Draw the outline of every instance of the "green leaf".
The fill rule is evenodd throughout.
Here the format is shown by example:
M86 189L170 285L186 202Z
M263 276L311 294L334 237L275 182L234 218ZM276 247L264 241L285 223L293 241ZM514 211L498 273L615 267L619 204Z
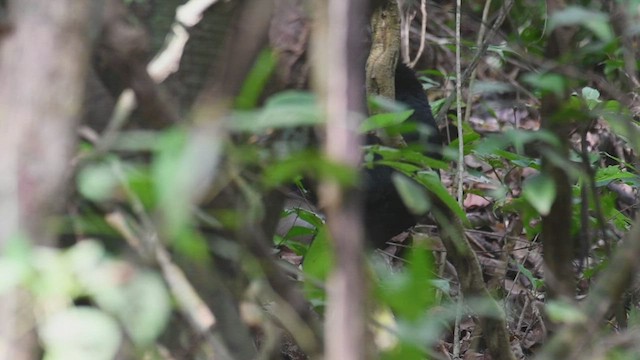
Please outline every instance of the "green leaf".
M589 110L593 110L601 101L599 98L601 93L597 90L589 87L584 87L581 92L581 94L586 103Z
M361 124L360 128L360 132L365 133L375 130L384 128L400 124L405 121L413 114L414 110L406 110L408 111L389 113L377 114L372 116L368 118Z
M411 360L421 360L427 358L426 353L420 346L406 342L402 342L395 347L391 350L382 354L381 360L392 360L396 359Z
M292 210L297 214L299 218L317 228L323 226L324 222L324 220L316 213L312 211L305 209L301 208L297 208Z
M324 120L321 114L314 95L310 93L295 91L287 91L275 95L268 100L263 108L257 111L237 111L233 113L232 121L229 124L231 130L236 131L254 133L262 133L269 129L316 125L322 123Z
M526 278L530 281L533 286L535 290L537 290L544 286L544 281L535 277L532 272L521 264L517 262L517 266L520 272L525 275Z
M98 202L109 200L113 195L119 185L119 181L113 172L111 166L105 163L101 163L99 164L93 164L82 167L78 173L77 180L78 191L87 199Z
M314 305L319 306L324 305L326 295L324 289L319 286L318 282L323 283L326 281L333 267L334 262L332 246L329 241L328 231L325 225L318 229L318 233L308 249L302 265L302 269L305 276L304 289L307 297Z
M100 307L116 317L120 321L135 344L139 346L146 346L152 343L163 330L168 320L171 309L168 291L159 275L152 272L133 268L125 263L108 259L102 245L94 241L84 241L74 246L66 252L62 260L71 270L84 290ZM125 268L128 274L123 279L122 272Z
M186 226L179 232L175 234L172 245L175 250L195 262L199 262L202 266L206 266L211 261L210 254L210 246L208 240L198 230L192 226ZM233 212L233 215L237 215L237 212ZM233 228L231 225L229 228Z
M3 254L0 257L0 296L6 292L11 290L20 285L24 284L32 273L32 250L29 241L21 235L8 237L5 245Z
M463 224L468 225L468 220L464 211L459 205L455 198L449 193L442 183L439 177L433 172L422 171L416 174L416 180L422 184L426 189L437 197L441 201L461 220Z
M412 214L417 215L422 215L427 212L431 205L427 195L424 190L425 189L414 181L399 173L394 173L392 176L392 180L396 189L404 203Z
M493 165L499 167L503 167L499 164L502 158L509 160L513 164L523 167L528 167L539 168L539 160L530 158L521 154L525 154L525 145L538 142L538 147L543 143L545 147L550 146L559 146L559 142L556 136L549 132L542 130L533 132L521 130L508 130L501 134L490 135L477 144L472 152L485 160L490 162L499 156L498 161L494 161ZM515 153L510 151L502 150L511 146L515 147Z
M162 230L172 239L182 232L192 222L192 208L208 188L216 174L222 150L222 140L209 131L199 131L196 127L188 133L182 129L177 128L165 132L158 146L158 154L152 165L152 171L158 205L162 218Z
M614 34L610 24L609 17L605 13L588 9L578 6L567 6L567 7L552 14L549 23L550 30L553 30L558 27L565 26L581 25L593 32L602 42L611 42L614 38Z
M157 193L155 187L156 183L155 183L148 167L144 167L138 166L139 167L132 168L126 174L128 186L135 195L142 203L146 209L150 210L154 209L157 203L156 197Z
M620 165L614 165L612 166L608 166L604 168L598 168L595 175L594 179L597 187L601 187L607 185L613 181L620 180L630 183L635 184L639 183L638 176L622 169Z
M536 74L538 73L530 73L523 76L523 81L531 85L540 90L544 93L552 93L559 97L562 97L566 88L566 81L564 77L560 75L552 73Z
M629 310L629 324L630 328L635 328L633 329L640 327L640 310L636 307L631 307Z
M410 147L400 149L378 145L364 146L365 156L365 167L370 167L379 162L374 155L379 155L385 161L390 161L403 162L418 166L419 168L446 169L449 165L444 161L435 159L425 155L421 151L417 151Z
M557 323L571 324L575 324L586 323L587 317L580 309L573 304L557 301L549 301L545 309L551 320Z
M161 132L157 131L143 130L127 130L119 133L111 148L112 150L128 152L137 152L152 151L156 149L157 142L161 135Z
M368 97L368 104L371 109L375 112L386 112L393 113L402 112L408 110L407 105L380 95L376 95Z
M156 194L164 219L165 218L163 230L175 233L179 232L181 227L185 226L189 219L190 208L185 188L188 181L185 177L188 176L181 162L187 140L187 135L185 131L181 129L173 129L175 130L165 132L158 145L158 153L152 168Z
M245 80L239 95L237 97L235 107L238 109L250 109L256 106L265 86L274 70L277 63L277 59L273 52L268 49L264 49L259 55L252 69Z
M427 170L422 170L422 168L414 165L395 161L388 161L384 160L375 162L376 165L383 165L391 167L407 176L423 186L430 193L434 195L448 207L453 213L457 215L462 222L466 224L468 221L465 213L448 191L443 185L437 173Z
M545 174L538 174L526 179L523 185L523 197L542 215L548 215L556 196L556 188L552 178Z
M57 313L46 320L38 329L39 334L44 346L44 360L79 360L83 359L108 360L115 358L123 337L117 323L114 319L98 309L87 307L68 308Z
M415 322L421 319L422 315L434 304L435 298L435 289L432 283L434 271L432 253L421 243L417 243L411 249L407 258L407 265L405 269L397 273L390 272L386 269L379 269L378 273L381 279L377 290L379 296L384 303L392 308L402 321ZM411 302L406 300L411 298Z
M269 188L275 187L292 182L301 175L309 176L313 178L333 179L344 185L354 185L357 180L357 171L348 166L328 160L315 152L309 151L305 151L293 154L289 157L271 165L265 169L263 179L265 186Z
M34 257L32 261L36 274L31 281L31 288L37 299L46 302L56 298L59 301L69 301L81 293L81 286L77 280L71 265L67 260L63 253L56 249L37 249L34 253Z
M149 271L140 271L120 288L120 293L125 299L123 306L112 309L122 323L127 332L136 345L141 346L147 346L153 343L159 335L163 332L168 321L171 310L169 298L169 294L162 279L159 275Z
M604 71L605 75L609 76L613 74L617 71L623 69L625 64L623 59L608 59L604 60L605 68L604 66Z
M293 182L297 178L302 175L309 175L316 178L318 176L316 164L322 161L320 156L317 152L311 151L302 151L294 154L271 165L264 170L263 176L263 180L267 188L272 188Z

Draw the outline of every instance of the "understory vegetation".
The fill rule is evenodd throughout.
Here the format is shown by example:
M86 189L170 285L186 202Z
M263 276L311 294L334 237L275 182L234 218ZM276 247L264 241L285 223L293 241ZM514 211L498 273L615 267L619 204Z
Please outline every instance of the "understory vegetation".
M378 1L370 16L346 6L342 21L325 3L364 4L368 1L239 0L203 1L106 0L100 17L65 0L69 15L37 0L0 0L0 80L0 97L0 167L4 175L0 188L0 262L0 357L62 359L339 359L634 359L640 356L639 292L640 226L637 219L640 141L638 119L640 1L463 1L460 8L450 1ZM379 166L393 168L393 185L418 224L374 251L363 231L363 171ZM423 86L444 142L440 156L403 142L413 110L393 100L394 91L371 83L398 61L411 65ZM50 29L37 43L54 44L29 51L30 15ZM354 39L371 38L360 52ZM380 141L365 141L374 132ZM362 21L369 30L355 29Z

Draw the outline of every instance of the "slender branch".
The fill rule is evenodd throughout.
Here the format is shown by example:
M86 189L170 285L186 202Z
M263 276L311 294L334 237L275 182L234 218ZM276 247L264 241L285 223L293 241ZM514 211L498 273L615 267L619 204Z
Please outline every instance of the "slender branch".
M458 156L456 176L457 180L457 197L458 203L461 207L463 203L463 184L465 167L464 162L464 152L462 106L462 84L460 80L462 78L461 71L461 37L460 33L461 21L461 0L457 0L456 13L456 34L455 38L456 42L456 77L458 81L456 81L456 102L458 147Z
M421 56L424 51L425 46L427 22L427 16L428 14L426 8L426 0L421 0L421 4L420 8L422 17L421 18L421 24L420 43L418 51L415 56L414 60L409 62L411 68L415 67Z
M477 67L481 58L483 57L487 50L489 45L489 39L493 37L504 21L514 3L514 0L509 0L504 3L493 25L487 35L481 47L477 51L475 55L463 73L461 79L459 79L463 87L467 84L471 76L471 72ZM446 115L456 97L456 93L452 92L446 99L436 118L436 122L440 124L444 123Z

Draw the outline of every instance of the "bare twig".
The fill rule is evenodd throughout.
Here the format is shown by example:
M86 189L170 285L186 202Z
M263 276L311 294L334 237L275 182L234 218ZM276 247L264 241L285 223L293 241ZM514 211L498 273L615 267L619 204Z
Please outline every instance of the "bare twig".
M415 67L421 56L424 51L425 45L426 36L427 20L427 15L428 15L426 7L426 0L421 0L421 4L420 8L421 12L421 24L420 43L418 51L415 56L414 60L409 62L411 68Z
M140 236L130 225L126 215L121 211L115 211L106 215L105 219L109 224L120 233L123 237L142 257L146 257L147 253L142 249L142 244L150 245L155 247L155 252L153 260L157 262L161 269L172 295L177 301L178 308L183 314L197 334L201 335L209 331L215 324L215 318L213 314L199 296L184 274L181 269L174 264L167 250L162 247L153 236Z
M476 42L477 47L480 48L485 40L484 36L486 32L486 25L492 0L486 0L482 16L482 20L480 24L480 28ZM470 90L467 94L466 105L466 109L465 113L464 122L467 123L470 117L471 113L471 107L473 92L472 94L473 85L475 81L477 71L476 67L471 73L468 84Z
M463 178L465 169L464 156L464 152L462 106L462 82L459 80L462 78L461 65L461 48L460 44L461 40L460 30L461 24L461 0L457 0L456 13L456 67L456 108L457 118L458 156L456 176L457 180L457 191L456 191L458 203L462 208L464 199L463 198Z
M460 326L463 309L463 295L460 287L458 287L458 298L456 304L456 312L454 328L453 341L453 349L452 353L454 359L459 359L460 357L461 340L460 337Z
M400 20L400 39L402 51L401 50L402 61L406 63L410 63L410 32L411 24L412 20L415 15L414 11L410 7L408 3L404 1L400 0L397 5L398 5L398 12ZM413 12L410 14L409 12Z
M477 51L475 55L463 73L461 78L457 80L463 85L467 84L472 72L477 66L480 60L487 50L489 45L488 39L491 39L500 27L504 21L514 3L514 0L509 0L504 3L493 25L488 33L482 46ZM437 123L442 124L456 96L456 92L452 92L446 99L440 111L436 117Z

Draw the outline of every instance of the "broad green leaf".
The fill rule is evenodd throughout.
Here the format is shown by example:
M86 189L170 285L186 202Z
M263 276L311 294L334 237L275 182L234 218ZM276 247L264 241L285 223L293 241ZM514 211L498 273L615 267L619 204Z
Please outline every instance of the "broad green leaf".
M39 326L38 332L45 349L44 360L81 360L85 359L104 360L110 360L115 358L122 340L122 335L117 323L112 317L97 309L89 307L77 307L64 310L50 317Z
M441 201L455 214L456 214L463 223L467 223L468 221L465 213L454 198L449 193L447 189L442 184L440 179L436 173L432 171L426 171L421 168L411 164L408 164L395 161L375 161L376 164L389 166L399 171L408 177L413 179L424 187L430 193L434 195Z
M272 164L264 170L263 176L263 180L267 188L271 188L276 187L293 182L302 175L314 177L318 176L316 163L317 164L322 161L320 156L317 152L309 151L302 151L304 152L295 153L284 159Z
M629 327L635 329L640 327L640 310L636 307L631 307L629 310L628 314L629 318Z
M334 262L332 246L329 241L329 236L327 227L323 226L318 229L318 233L307 251L302 267L303 272L305 276L304 289L307 297L315 307L323 307L325 299L325 292L322 286L327 279L333 267Z
M34 253L32 265L37 274L31 280L31 288L37 299L44 302L53 301L69 301L82 293L82 288L76 277L71 264L67 260L63 253L57 249L49 248L38 248Z
M154 151L162 133L158 131L142 130L127 130L119 133L117 137L112 145L111 149L119 151L133 152L148 151Z
M146 209L150 210L154 209L157 204L156 197L157 193L155 187L156 183L154 181L150 171L147 167L138 166L129 170L126 175L128 186L135 195L142 203Z
M377 114L372 116L368 118L361 124L360 128L360 132L365 133L375 130L385 128L391 126L400 124L407 120L413 113L413 109L401 112L387 113Z
M127 333L137 346L146 346L152 343L161 333L166 325L171 311L170 297L162 279L155 273L134 268L130 265L105 258L96 246L84 246L73 250L70 254L76 275L84 287L87 294L104 310L115 316L121 322ZM128 274L125 278L121 278L123 270L127 270ZM88 254L87 260L82 258L81 254ZM93 256L88 252L94 252Z
M218 132L212 130L195 128L187 133L181 129L173 129L166 132L159 143L157 156L152 166L152 171L158 205L162 219L162 230L172 239L180 233L191 223L193 206L205 193L215 177L222 152L222 140Z
M229 125L231 130L254 133L261 133L269 129L316 125L323 122L323 116L322 118L314 94L297 91L287 91L275 95L267 101L265 105L262 109L255 111L235 111Z
M560 75L552 73L536 74L538 73L528 73L523 78L524 82L529 84L540 90L544 93L552 93L559 97L562 97L566 88L566 82L565 78Z
M316 213L312 211L305 209L301 208L297 208L292 210L303 220L317 228L323 226L324 222L323 218Z
M368 103L371 109L375 112L377 111L384 112L394 113L401 112L408 110L408 107L404 104L400 102L393 100L383 96L377 95L368 97Z
M316 179L322 178L335 180L344 185L352 185L356 184L357 178L357 171L345 165L328 160L316 153L311 151L306 151L293 154L289 157L273 164L266 168L263 175L263 180L266 187L270 188L293 182L298 177L301 175L309 176Z
M169 294L161 277L153 272L147 271L140 271L122 287L120 289L120 293L125 297L126 301L123 307L112 309L119 319L136 345L141 346L147 346L153 343L159 335L163 332L168 321L171 310Z
M423 154L419 151L417 151L410 147L399 149L378 145L364 146L365 156L368 155L378 154L385 161L399 161L415 165L421 168L428 167L434 169L446 169L449 165L444 161L432 158ZM373 165L375 156L365 157L365 166L368 167Z
M396 189L404 203L412 214L417 215L421 215L425 214L431 205L427 195L425 192L423 187L405 176L395 172L392 176L392 180Z
M541 279L536 278L530 270L526 268L521 264L517 263L518 268L521 273L525 275L525 276L530 282L534 287L535 290L537 290L544 286L544 281Z
M638 176L625 170L621 169L620 165L614 165L612 166L608 166L604 168L598 168L595 175L594 179L597 187L606 186L612 181L621 180L627 182L634 183L638 184Z
M270 78L274 70L278 60L271 50L266 49L260 53L252 69L245 80L239 95L237 96L235 105L237 109L250 109L256 106L265 86Z
M468 220L464 211L459 205L455 198L449 193L442 183L439 177L433 172L422 171L416 174L416 180L422 184L426 189L437 197L441 201L461 220L463 224L468 225Z
M604 70L605 75L609 76L622 69L624 69L625 64L623 59L608 59L603 61L605 65ZM637 28L640 29L640 27Z
M186 188L188 183L186 169L183 168L182 157L187 140L187 135L185 131L181 129L173 129L175 130L165 132L158 145L158 153L156 158L153 163L153 176L155 184L156 196L164 218L165 230L175 233L179 232L181 227L185 226L189 219L190 206Z
M593 110L601 101L599 98L601 93L597 90L589 87L584 87L581 92L581 94L586 103L589 110Z
M386 305L390 306L397 315L401 321L414 322L420 320L423 314L425 314L435 301L435 288L431 282L434 273L432 253L421 244L417 243L411 249L408 255L406 268L398 272L389 272L385 269L379 271L380 281L378 289L378 294ZM412 301L407 301L410 297Z
M0 296L20 285L24 285L32 273L32 250L29 241L23 236L17 235L8 237L2 254L0 257Z
M608 16L605 13L588 9L578 6L567 6L567 7L552 14L549 23L550 30L553 30L558 27L563 26L581 25L593 32L601 41L608 42L613 41L614 35Z
M556 188L552 178L545 174L539 174L525 180L523 187L523 197L543 216L548 214L555 199L556 195Z
M577 307L573 304L569 304L564 302L556 301L549 301L545 309L551 320L557 323L570 324L575 324L586 323L588 319L587 315L582 312L579 307Z
M77 184L79 192L86 198L98 202L109 200L113 195L119 185L119 181L113 172L111 166L105 163L93 164L82 167L79 172L77 178Z

